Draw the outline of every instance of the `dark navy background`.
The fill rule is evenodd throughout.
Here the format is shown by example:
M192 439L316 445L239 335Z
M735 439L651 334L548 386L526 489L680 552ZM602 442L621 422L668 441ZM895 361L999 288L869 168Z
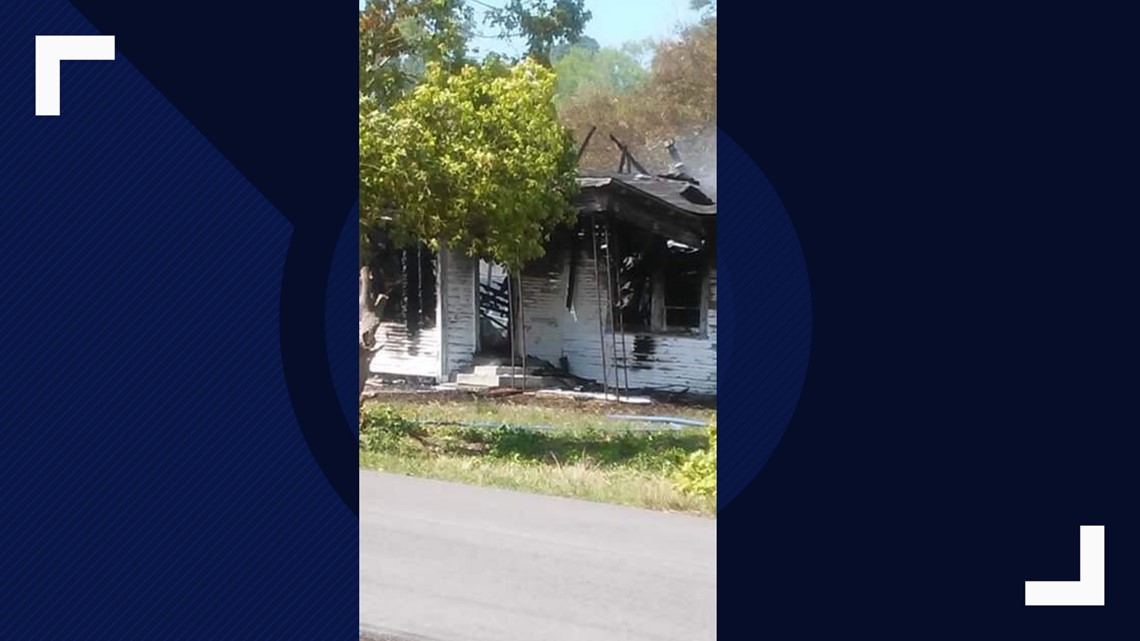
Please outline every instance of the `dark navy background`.
M0 639L356 639L357 632L358 547L354 380L357 160L355 7L319 4L303 7L203 0L187 3L44 0L0 3L0 380ZM62 63L60 118L34 118L34 36L100 34L116 36L116 61Z
M719 43L719 127L759 165L787 209L803 247L812 293L812 352L800 404L781 442L753 482L719 513L719 622L725 638L836 638L866 632L877 638L1119 638L1131 634L1140 533L1136 526L1136 396L1137 154L1135 83L1137 59L1132 15L1093 6L922 4L727 3ZM1103 608L1028 608L1023 605L1024 580L1077 580L1079 525L1106 525L1107 606ZM753 447L755 417L764 411L754 377L720 377L720 449ZM720 235L737 239L719 255L723 272L747 273L753 260L741 236L750 227L722 206ZM722 204L743 187L723 178L718 182ZM750 298L749 280L736 278L734 300Z
M764 172L799 235L811 285L811 357L800 403L785 435L755 480L719 512L720 625L728 638L807 638L869 631L882 638L973 636L1101 637L1126 628L1137 567L1135 440L1136 117L1132 17L1097 8L862 6L729 2L720 40L720 127ZM0 4L0 405L0 639L352 639L357 633L357 542L352 341L356 187L355 8L316 4L298 9L263 3L51 0ZM1076 579L1080 524L1107 525L1107 608L1025 608L1023 581ZM63 63L61 118L33 117L35 34L115 34L116 61ZM720 258L735 309L744 312L765 282L751 277L759 228L723 212ZM757 448L756 417L772 411L749 376L721 376L721 449ZM718 185L723 203L739 188L726 178ZM742 312L731 320L737 338L750 321Z

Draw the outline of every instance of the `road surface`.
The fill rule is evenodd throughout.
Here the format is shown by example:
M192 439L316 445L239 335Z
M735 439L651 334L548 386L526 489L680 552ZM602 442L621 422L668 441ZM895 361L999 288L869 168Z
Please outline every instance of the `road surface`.
M420 641L710 641L716 639L716 521L567 499L360 471L360 618L362 638Z

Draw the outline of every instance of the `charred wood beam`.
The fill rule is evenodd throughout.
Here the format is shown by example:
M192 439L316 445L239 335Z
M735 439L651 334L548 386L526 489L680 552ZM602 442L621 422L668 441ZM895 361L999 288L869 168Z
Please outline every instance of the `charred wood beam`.
M421 300L420 271L422 264L420 260L420 249L417 245L409 248L406 254L405 271L406 276L405 289L405 297L407 302L406 317L406 322L409 332L413 332L419 329L420 325Z
M483 321L484 320L501 329L505 331L507 330L507 324L505 321L501 321L494 318L488 317L483 317Z
M489 296L501 297L505 299L507 295L506 288L501 284L496 284L490 285L486 283L479 283L479 286L482 292Z
M612 133L608 136L615 144L623 154L623 158L628 160L639 173L648 175L649 173L634 157L625 144L621 143Z
M581 191L574 200L573 205L579 214L605 213L607 210L608 197L593 192Z
M590 130L582 143L579 149L576 157L580 160L589 143L597 128L596 126L591 126Z
M627 222L634 226L664 238L695 247L700 245L703 235L703 229L698 221L687 221L683 219L671 219L666 216L648 209L627 204L613 210L613 215L615 219Z
M487 290L484 285L480 294L481 295L480 300L481 305L493 305L503 307L510 305L507 297L499 292L491 290Z
M428 318L430 323L434 323L437 300L437 280L435 256L433 252L422 244L419 248L420 267L419 271L420 283L420 300L421 320Z
M571 236L568 269L568 281L566 299L566 309L571 310L573 303L573 298L575 289L577 258L579 250L579 233L580 226L576 226Z
M580 214L587 215L598 213L626 222L639 229L691 246L699 246L707 232L706 225L699 217L671 210L663 206L643 205L631 199L602 192L593 191L580 193L575 203Z
M509 307L507 304L496 301L493 303L490 301L481 301L480 307L485 316L489 313L499 314L505 317L509 312Z

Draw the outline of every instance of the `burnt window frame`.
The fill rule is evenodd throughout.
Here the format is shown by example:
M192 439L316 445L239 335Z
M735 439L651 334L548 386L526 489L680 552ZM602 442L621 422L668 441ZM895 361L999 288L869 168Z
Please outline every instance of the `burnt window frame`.
M662 268L659 274L662 281L659 291L655 289L654 294L660 292L662 296L661 315L660 319L655 319L655 326L659 320L660 328L657 333L704 337L707 333L707 314L709 290L709 273L707 255L707 249L704 245L694 248L677 243L691 251L667 249L673 252L672 265L667 262ZM678 267L682 270L695 272L695 281L689 285L694 290L688 293L695 296L695 300L690 304L670 304L670 283L676 283L679 275L670 270ZM695 314L697 323L686 325L669 325L669 315L671 310L686 310ZM686 256L682 259L688 264L676 265L677 257L682 254Z
M517 291L517 282L502 265L486 259L475 259L475 333L476 353L482 355L509 356L510 351L512 326L511 295ZM495 327L499 327L491 341L487 341L483 329L484 319L490 319ZM499 272L500 278L495 278L495 271Z
M626 334L644 334L704 339L708 338L708 320L711 301L712 249L708 241L695 248L622 225L614 225L611 229L613 259L616 276L615 303L609 314L610 328L616 331L620 325ZM695 305L671 305L667 297L670 254L681 253L670 250L670 243L692 249L690 254L697 272L697 281L694 285L696 298ZM696 313L696 325L668 325L670 309L675 310L690 310ZM600 258L608 271L608 263L604 247L599 245ZM633 301L641 301L638 311L632 311L629 304Z
M437 311L439 305L440 287L439 277L440 261L437 253L425 244L420 243L393 250L391 254L384 257L384 266L390 272L396 272L390 278L389 299L381 314L381 323L398 323L404 325L410 334L435 328L438 324Z

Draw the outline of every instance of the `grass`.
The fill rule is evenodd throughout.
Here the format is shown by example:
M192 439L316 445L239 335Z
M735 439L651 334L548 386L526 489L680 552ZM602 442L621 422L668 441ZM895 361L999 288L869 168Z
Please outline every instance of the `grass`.
M661 510L715 515L715 500L679 492L673 481L675 471L689 453L707 445L707 433L700 428L663 432L629 432L629 425L607 419L607 413L628 411L599 404L577 411L561 403L546 405L529 398L526 403L495 401L468 402L456 401L372 404L366 406L361 433L360 467L390 472ZM544 425L556 428L545 432L508 427L485 429L448 425L423 425L416 420L452 422L481 421L512 425ZM692 410L687 417L704 418L700 410Z
M586 400L539 398L529 395L493 399L468 395L450 398L432 399L407 395L392 395L382 399L382 403L370 402L369 407L389 406L408 418L453 422L468 421L491 422L516 426L523 425L559 427L578 430L590 428L608 431L618 431L641 427L640 423L608 419L606 415L662 415L707 421L715 417L715 410L676 405L649 405L617 404Z

